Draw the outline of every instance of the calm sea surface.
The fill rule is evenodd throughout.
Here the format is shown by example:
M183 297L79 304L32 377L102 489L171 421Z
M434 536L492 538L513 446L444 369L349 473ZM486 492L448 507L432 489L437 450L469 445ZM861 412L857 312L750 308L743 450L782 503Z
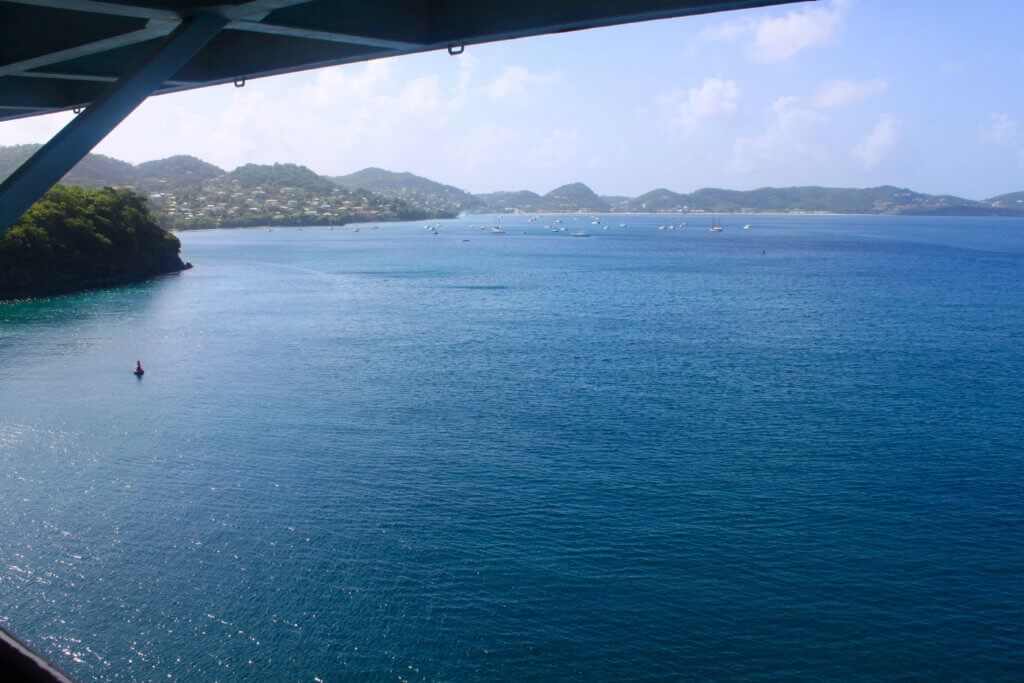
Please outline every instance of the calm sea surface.
M727 216L725 233L708 233L709 217L690 216L685 231L657 231L665 217L607 217L611 230L566 216L565 226L594 234L578 240L518 217L504 219L505 236L479 231L480 218L443 222L436 237L419 224L327 228L216 231L180 235L193 271L136 286L0 307L0 621L82 680L579 680L903 678L1021 680L1024 669L1024 219ZM130 374L137 358L148 372L140 382Z

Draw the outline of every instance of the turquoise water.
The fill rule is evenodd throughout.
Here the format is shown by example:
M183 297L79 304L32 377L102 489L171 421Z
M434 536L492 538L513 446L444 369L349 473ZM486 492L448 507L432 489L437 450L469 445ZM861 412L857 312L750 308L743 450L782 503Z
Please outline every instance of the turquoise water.
M1024 676L1024 220L754 216L725 218L726 232L712 235L697 216L684 231L659 231L654 217L608 218L613 230L565 219L594 237L576 240L520 218L505 218L506 236L469 229L479 218L444 222L436 238L418 224L369 229L244 230L183 233L184 255L196 269L143 285L0 307L0 621L83 680L581 680L903 678L1007 680ZM140 382L130 374L137 358L148 372Z

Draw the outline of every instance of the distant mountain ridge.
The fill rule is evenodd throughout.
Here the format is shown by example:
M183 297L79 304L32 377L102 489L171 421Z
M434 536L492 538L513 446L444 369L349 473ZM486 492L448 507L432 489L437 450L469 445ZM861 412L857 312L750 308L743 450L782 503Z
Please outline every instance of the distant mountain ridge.
M1024 191L1021 191L997 196L983 201L984 203L997 208L1020 208L1024 207Z
M769 187L746 191L706 188L687 194L660 188L634 198L623 196L599 196L583 183L573 183L559 187L543 195L528 190L504 191L475 194L410 173L396 173L372 167L334 180L348 187L360 187L389 196L402 198L422 206L424 201L433 210L489 213L520 212L585 212L589 213L622 212L785 212L863 214L962 215L1024 216L1024 192L1010 194L983 201L975 201L950 195L931 195L893 186L869 188L834 188L813 186L780 188Z
M708 187L685 194L662 187L633 198L625 196L599 196L585 184L577 182L561 186L543 195L527 190L505 191L476 194L414 174L371 167L343 176L327 177L298 164L244 165L230 172L192 156L180 155L135 165L99 154L90 154L63 179L66 183L92 187L130 187L148 194L155 213L165 225L182 225L181 216L192 216L184 222L191 225L214 219L221 225L228 217L221 211L248 216L253 220L326 221L350 215L395 216L444 217L464 213L542 212L651 212L777 212L875 214L1024 216L1024 190L979 201L948 195L931 195L890 185L871 188L789 187L779 188L767 187L744 191ZM0 146L0 177L7 176L40 145ZM168 197L187 206L174 213L160 203Z
M66 184L95 188L107 186L133 189L145 195L150 209L163 228L178 229L264 225L286 225L341 224L356 221L417 220L424 218L453 216L455 212L431 212L394 197L385 197L366 190L348 190L329 178L297 164L246 164L229 172L193 156L179 155L135 165L98 154L89 154L61 181ZM38 149L39 145L0 146L0 177L5 177Z
M350 190L364 189L388 197L398 198L426 208L430 208L440 211L466 211L478 208L480 203L472 194L450 185L446 185L408 172L394 172L375 167L369 167L348 175L332 177L333 181Z
M885 213L909 213L960 206L981 206L982 203L947 195L928 195L893 186L857 189L807 186L803 187L774 188L768 187L745 191L704 188L689 194L679 194L663 188L650 192L624 204L620 208L633 211L678 211L682 210L712 212L808 212L856 214Z
M136 181L144 184L153 189L158 189L162 187L178 187L192 185L199 186L204 182L225 173L223 169L192 156L186 155L176 155L165 159L143 162L135 166L135 173Z

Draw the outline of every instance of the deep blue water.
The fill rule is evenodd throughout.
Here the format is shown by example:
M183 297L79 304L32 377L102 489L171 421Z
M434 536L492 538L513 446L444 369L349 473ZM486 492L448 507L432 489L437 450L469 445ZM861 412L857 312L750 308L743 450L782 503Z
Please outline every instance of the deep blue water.
M685 231L657 231L657 217L608 218L611 230L565 219L594 237L576 240L520 218L505 219L506 236L468 229L479 217L444 223L435 238L422 225L202 232L180 235L193 271L130 287L0 307L0 621L83 680L580 680L906 678L1011 680L1024 673L1024 219L726 216L726 232L713 235L692 215ZM130 375L136 358L148 369L141 382Z

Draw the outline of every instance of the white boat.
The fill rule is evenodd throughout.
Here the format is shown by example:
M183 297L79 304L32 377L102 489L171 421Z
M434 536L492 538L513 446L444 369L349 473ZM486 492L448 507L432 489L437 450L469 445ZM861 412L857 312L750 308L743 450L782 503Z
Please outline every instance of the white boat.
M589 233L582 231L577 231L579 232L574 232L570 233L570 236L575 237L589 237L590 235Z
M745 224L743 227L744 230L749 230L751 226L750 224Z
M494 234L504 234L507 232L500 226L495 226L491 228L491 232Z
M619 225L620 228L624 228L628 227L628 225L624 223L623 223Z
M357 227L353 229L353 233L356 233L360 232L360 229Z
M658 230L662 231L666 230L666 226L662 225L660 225L659 227L658 225Z
M717 219L713 219L712 224L709 229L710 231L715 232L722 232L723 228Z

